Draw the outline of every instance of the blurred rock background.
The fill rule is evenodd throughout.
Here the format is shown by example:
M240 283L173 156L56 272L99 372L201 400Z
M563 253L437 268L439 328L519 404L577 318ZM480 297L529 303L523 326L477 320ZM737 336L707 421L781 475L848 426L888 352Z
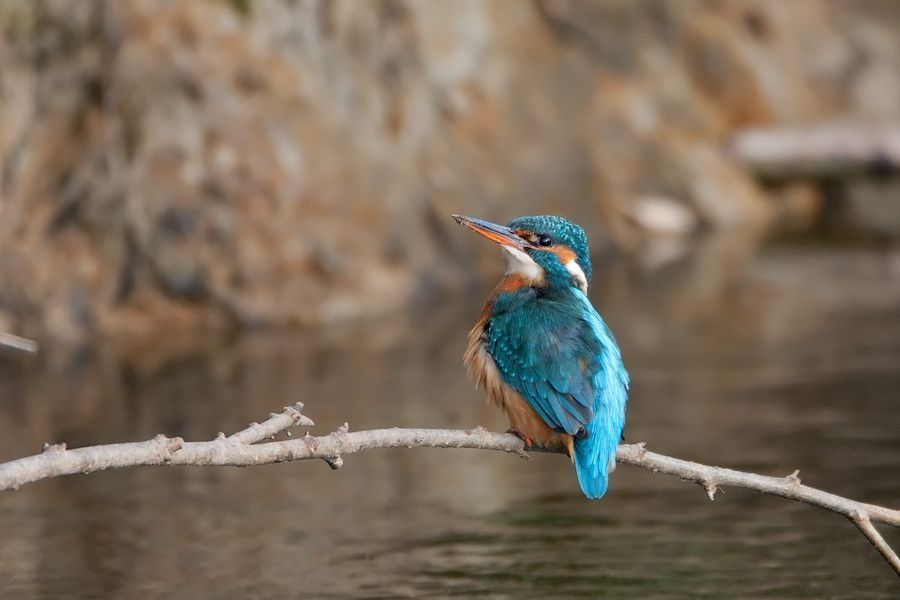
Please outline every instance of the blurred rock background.
M0 330L72 342L99 335L137 339L178 330L328 322L375 315L465 289L478 272L499 266L448 219L453 211L503 221L523 213L562 213L584 225L596 246L634 255L653 238L716 230L812 227L827 207L830 186L803 178L776 186L756 180L728 151L733 135L747 127L802 124L837 119L895 122L900 114L900 5L892 0L575 1L275 0L130 1L0 0ZM868 221L879 223L891 194L865 192L861 205Z

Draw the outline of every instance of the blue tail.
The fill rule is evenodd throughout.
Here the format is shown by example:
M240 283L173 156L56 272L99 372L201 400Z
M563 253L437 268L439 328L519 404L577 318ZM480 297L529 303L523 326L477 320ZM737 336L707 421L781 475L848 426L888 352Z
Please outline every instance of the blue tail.
M574 439L575 454L574 459L577 477L583 493L590 499L598 499L603 497L607 490L609 473L614 467L615 453L618 437L613 438L613 444L609 443L598 426L603 417L597 417L588 426L588 437L581 439Z
M586 437L574 440L574 462L579 483L585 495L592 499L602 498L607 491L609 474L615 469L615 454L624 426L628 384L628 376L616 355L612 355L616 360L610 360L610 355L602 358L609 360L607 368L600 372L595 379L595 389L599 391L596 401L594 418L586 425Z

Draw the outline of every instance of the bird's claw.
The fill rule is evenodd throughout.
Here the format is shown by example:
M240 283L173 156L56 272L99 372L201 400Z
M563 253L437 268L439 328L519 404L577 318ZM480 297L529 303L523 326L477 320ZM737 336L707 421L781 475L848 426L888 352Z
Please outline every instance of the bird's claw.
M510 428L506 432L516 436L522 440L526 449L531 448L534 444L530 437L524 435L520 432L514 428Z

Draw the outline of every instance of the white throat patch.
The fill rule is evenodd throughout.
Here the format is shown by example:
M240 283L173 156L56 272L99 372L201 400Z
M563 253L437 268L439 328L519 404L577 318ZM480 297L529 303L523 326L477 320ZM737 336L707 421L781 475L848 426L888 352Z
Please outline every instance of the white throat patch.
M566 270L574 276L582 292L587 293L588 286L586 277L584 271L574 259L565 264Z
M543 268L539 265L525 252L509 245L503 245L502 249L506 251L506 274L513 274L520 275L530 281L535 282L543 280L544 275Z
M513 274L521 276L532 282L537 283L543 281L544 277L544 273L543 268L530 257L527 253L512 246L504 245L501 248L506 251L506 263L507 267L506 272L507 275ZM577 262L577 260L573 259L564 265L567 271L573 276L582 292L587 293L588 285L584 271Z

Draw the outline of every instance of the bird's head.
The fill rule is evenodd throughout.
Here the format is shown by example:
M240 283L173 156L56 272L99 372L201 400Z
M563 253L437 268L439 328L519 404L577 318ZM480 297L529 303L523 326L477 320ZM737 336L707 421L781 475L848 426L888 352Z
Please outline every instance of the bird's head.
M455 220L500 245L507 254L507 274L514 274L524 278L531 285L550 288L577 287L586 293L591 277L591 266L586 235L580 226L562 217L546 215L536 216L525 216L514 219L506 226L471 217L452 215Z

